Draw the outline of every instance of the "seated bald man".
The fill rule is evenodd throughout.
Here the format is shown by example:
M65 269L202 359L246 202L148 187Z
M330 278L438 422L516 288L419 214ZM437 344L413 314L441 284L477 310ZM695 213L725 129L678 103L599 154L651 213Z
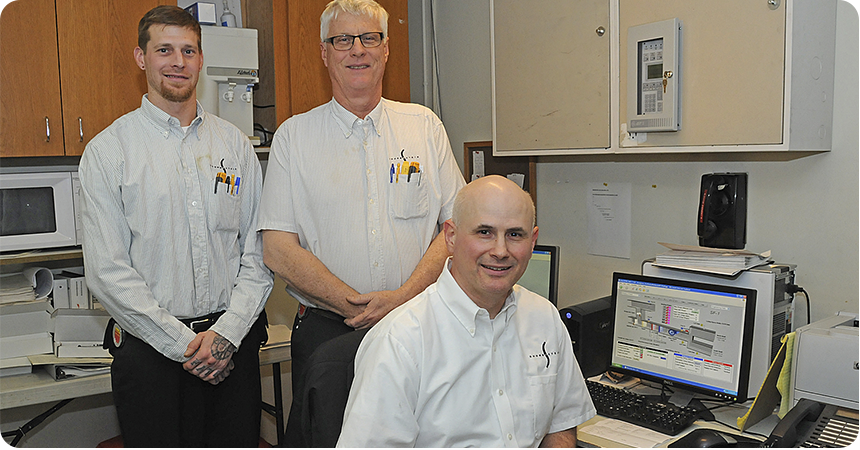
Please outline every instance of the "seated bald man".
M502 176L486 176L467 184L456 197L452 218L444 223L444 239L451 255L437 281L420 294L386 315L364 338L356 356L354 381L351 389L338 447L575 447L577 426L596 414L572 349L570 337L556 309L548 300L515 284L525 271L538 236L534 205L529 194Z

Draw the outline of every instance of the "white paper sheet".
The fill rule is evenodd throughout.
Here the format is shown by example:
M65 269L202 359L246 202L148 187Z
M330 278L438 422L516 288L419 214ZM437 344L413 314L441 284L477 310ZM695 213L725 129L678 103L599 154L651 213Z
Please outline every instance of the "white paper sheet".
M587 187L588 245L588 253L594 255L616 257L629 259L631 251L631 194L632 188L630 183L606 183L588 182Z
M672 438L671 436L619 420L607 418L594 424L583 427L581 431L588 434L612 441L628 445L637 448L649 448L654 447Z

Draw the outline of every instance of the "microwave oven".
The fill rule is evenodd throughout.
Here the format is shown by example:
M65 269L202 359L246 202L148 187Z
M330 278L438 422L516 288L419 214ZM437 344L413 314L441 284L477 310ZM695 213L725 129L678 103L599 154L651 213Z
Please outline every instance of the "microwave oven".
M76 246L81 244L80 229L80 183L77 172L41 172L37 173L0 173L0 252L16 251L60 247Z

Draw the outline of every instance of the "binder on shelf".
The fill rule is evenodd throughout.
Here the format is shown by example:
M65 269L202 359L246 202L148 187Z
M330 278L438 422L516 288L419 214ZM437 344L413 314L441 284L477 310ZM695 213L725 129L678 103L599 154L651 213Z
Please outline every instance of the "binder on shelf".
M52 299L54 308L71 308L69 296L69 289L68 278L62 277L62 275L58 275L53 282Z

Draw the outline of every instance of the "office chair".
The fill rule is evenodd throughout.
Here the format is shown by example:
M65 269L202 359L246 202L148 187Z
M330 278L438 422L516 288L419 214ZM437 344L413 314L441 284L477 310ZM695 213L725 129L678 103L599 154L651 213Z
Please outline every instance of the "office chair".
M313 352L309 359L305 376L305 386L302 394L301 429L304 443L307 447L326 448L335 448L342 426L343 417L350 389L354 376L354 361L359 344L369 329L364 329L348 333L324 343Z

